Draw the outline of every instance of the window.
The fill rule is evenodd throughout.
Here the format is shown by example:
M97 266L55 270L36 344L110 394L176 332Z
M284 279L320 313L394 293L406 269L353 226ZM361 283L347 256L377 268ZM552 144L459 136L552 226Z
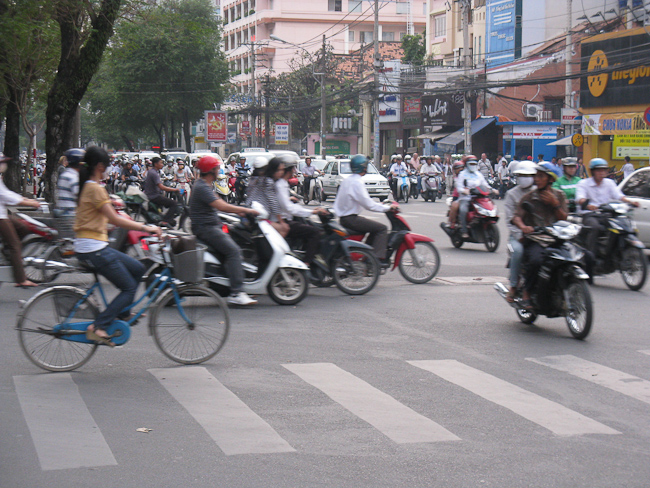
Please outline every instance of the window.
M361 13L362 11L362 0L348 0L348 8L349 12L354 12Z
M406 32L400 32L400 41L402 41L406 35Z
M394 41L395 39L395 33L393 32L382 32L382 41Z
M365 44L368 43L373 42L373 31L362 31L361 34L361 39L360 37L361 42Z
M434 17L434 33L435 37L444 37L446 34L446 15L439 15Z
M639 198L650 198L650 171L638 171L629 178L622 190L625 195L627 196Z
M342 0L328 0L328 10L330 11L334 11L341 12L342 10Z
M403 1L397 0L396 5L396 13L399 14L408 14L409 4L407 1Z
M338 162L334 162L331 168L331 175L337 175L339 174L338 169Z
M544 104L544 111L551 111L551 120L561 120L561 110L564 105L564 99L545 99Z
M351 30L349 31L348 32L348 41L350 42L354 42L355 40L355 32Z

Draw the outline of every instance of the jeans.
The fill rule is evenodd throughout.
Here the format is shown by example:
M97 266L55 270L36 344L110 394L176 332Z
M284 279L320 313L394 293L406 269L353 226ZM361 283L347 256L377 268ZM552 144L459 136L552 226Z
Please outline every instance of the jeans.
M144 267L138 260L107 246L98 251L89 253L76 253L79 260L86 261L96 268L98 273L107 279L121 291L97 317L94 324L96 328L103 329L109 326L116 317L125 318L129 316L129 312L124 312L125 308L132 304L140 281L145 271Z
M386 225L355 215L340 217L340 223L345 227L360 233L369 233L367 244L372 246L376 256L379 259L385 259L388 239L388 229Z
M516 287L518 282L519 274L521 267L521 263L524 251L524 247L520 241L511 237L508 242L508 245L511 250L510 263L510 287Z
M462 233L467 234L467 215L469 208L470 200L464 199L459 200L459 217L461 228Z
M422 185L422 177L421 175L417 175L417 192L420 193L421 193L423 188Z
M226 273L230 281L230 289L232 295L243 291L244 273L242 265L242 257L241 250L229 235L223 232L219 226L193 226L192 230L195 235L219 255L224 258L224 264Z

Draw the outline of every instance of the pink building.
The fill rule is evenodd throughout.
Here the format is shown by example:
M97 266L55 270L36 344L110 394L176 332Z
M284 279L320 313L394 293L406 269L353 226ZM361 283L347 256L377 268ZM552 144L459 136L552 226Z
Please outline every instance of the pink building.
M287 71L289 61L300 55L300 49L271 39L271 34L289 43L299 45L312 54L322 48L322 35L326 35L326 40L337 54L347 54L373 41L374 0L220 0L224 25L224 44L233 82L239 87L242 94L251 93L251 85L255 82L254 94L259 90L259 80L268 73L275 74ZM399 0L390 2L379 1L379 41L399 41L407 34L422 34L425 26L426 0Z

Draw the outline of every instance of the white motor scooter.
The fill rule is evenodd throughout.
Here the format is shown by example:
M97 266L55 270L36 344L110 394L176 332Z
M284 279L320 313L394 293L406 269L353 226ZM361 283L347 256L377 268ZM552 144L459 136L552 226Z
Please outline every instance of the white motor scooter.
M238 228L236 234L234 230L230 233L236 243L242 247L245 276L243 291L251 295L268 294L279 305L293 305L298 303L307 295L309 286L308 267L293 254L284 238L276 231L268 221L268 212L257 202L253 202L252 208L259 212L250 229ZM227 277L222 262L209 246L204 253L205 277L209 286L223 296L230 292L230 281Z

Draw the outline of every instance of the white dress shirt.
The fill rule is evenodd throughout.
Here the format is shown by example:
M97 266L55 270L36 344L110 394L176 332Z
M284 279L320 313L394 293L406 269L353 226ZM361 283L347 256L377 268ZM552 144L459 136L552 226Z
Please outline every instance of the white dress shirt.
M22 196L8 189L4 183L2 178L0 175L0 219L8 219L8 214L5 205L17 205L23 200Z
M600 185L596 185L596 183L593 178L584 179L579 182L576 189L576 201L579 202L585 198L589 199L589 204L597 206L611 202L621 200L625 196L618 188L614 181L608 178L603 179ZM586 210L581 212L586 212Z
M290 194L290 188L288 183L284 178L280 178L275 183L277 194L277 199L279 204L282 217L286 220L293 220L293 217L308 217L312 215L312 210L306 208L291 201L289 194Z
M625 164L624 164L622 168L622 170L624 174L624 178L626 178L634 172L636 170L635 169L631 162L630 164L629 162Z
M361 212L362 208L372 211L386 213L390 207L376 202L371 199L359 174L353 174L344 179L340 186L334 202L334 212L338 218L351 215L357 215Z

